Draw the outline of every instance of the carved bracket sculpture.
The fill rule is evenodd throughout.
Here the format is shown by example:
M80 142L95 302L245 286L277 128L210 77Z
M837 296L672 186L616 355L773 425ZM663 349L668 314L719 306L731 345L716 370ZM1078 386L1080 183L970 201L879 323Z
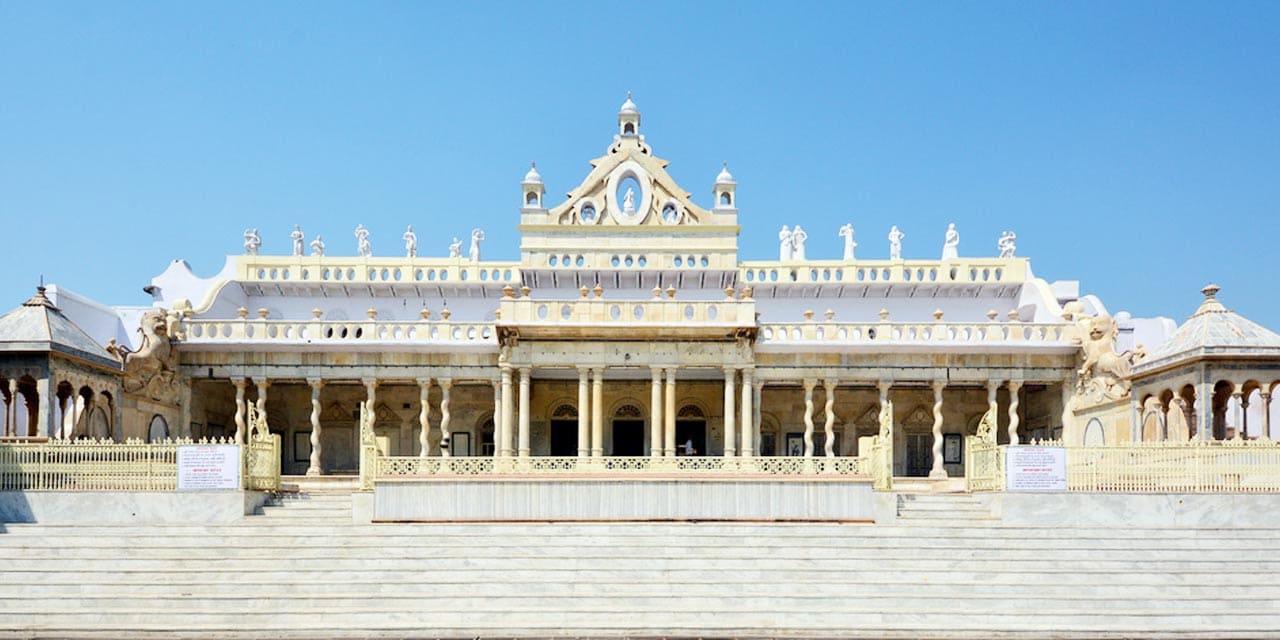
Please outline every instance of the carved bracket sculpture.
M1079 322L1081 348L1083 363L1078 371L1077 406L1100 404L1104 402L1123 399L1129 395L1131 386L1130 378L1130 366L1140 354L1129 351L1117 353L1115 349L1118 333L1118 327L1114 319L1105 314L1094 317L1085 318Z
M176 371L177 365L177 354L170 340L169 327L180 328L179 321L164 310L154 310L143 314L138 331L143 335L139 350L131 352L118 346L115 352L122 357L124 373L123 383L125 391L163 402L173 403L177 401L179 393Z

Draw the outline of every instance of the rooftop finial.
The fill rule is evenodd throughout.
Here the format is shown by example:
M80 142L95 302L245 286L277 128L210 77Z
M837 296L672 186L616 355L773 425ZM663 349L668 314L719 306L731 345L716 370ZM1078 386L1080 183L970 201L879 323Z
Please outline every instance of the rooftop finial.
M1217 285L1211 283L1201 289L1201 293L1206 297L1193 316L1198 316L1207 313L1224 313L1228 311L1216 298L1216 294L1222 289Z

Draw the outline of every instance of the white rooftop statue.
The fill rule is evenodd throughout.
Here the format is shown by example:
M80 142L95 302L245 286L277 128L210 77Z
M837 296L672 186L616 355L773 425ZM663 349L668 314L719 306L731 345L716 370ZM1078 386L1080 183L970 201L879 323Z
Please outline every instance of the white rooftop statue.
M469 257L472 262L479 262L481 258L480 242L486 238L483 229L477 228L471 232L471 242L469 252Z
M453 258L457 258L461 256L462 242L457 237L453 237L452 241L449 246L449 257Z
M408 225L406 231L402 237L405 242L406 256L410 258L416 257L417 253L417 247L418 243L416 234L414 233L411 225Z
M997 245L999 252L999 257L1004 258L1010 258L1015 256L1016 247L1015 243L1016 235L1013 231L1004 231L998 240Z
M891 260L901 260L902 241L906 236L896 225L891 227L888 237L890 248L889 256Z
M371 244L369 240L369 232L362 224L358 224L354 234L357 240L357 252L360 257L368 257L372 256Z
M801 261L806 260L806 253L805 244L807 240L807 234L800 225L797 225L792 233L792 259Z
M317 235L315 239L310 244L312 251L312 255L321 257L325 255L325 244L320 235Z
M300 228L300 225L296 225L290 236L292 240L293 252L293 256L300 256L304 255L304 235Z
M855 251L857 244L854 238L854 230L851 223L845 223L839 230L838 236L844 238L844 243L843 260L847 261L851 261L855 260Z
M244 233L244 251L246 255L258 255L262 243L256 227L251 229L246 229Z
M627 214L635 214L635 196L633 187L628 187L624 195L623 202L623 211Z
M784 262L792 259L793 251L792 233L788 226L784 225L779 232L780 254L779 260Z
M945 234L941 258L943 260L953 260L958 258L958 247L960 239L954 223L950 223Z

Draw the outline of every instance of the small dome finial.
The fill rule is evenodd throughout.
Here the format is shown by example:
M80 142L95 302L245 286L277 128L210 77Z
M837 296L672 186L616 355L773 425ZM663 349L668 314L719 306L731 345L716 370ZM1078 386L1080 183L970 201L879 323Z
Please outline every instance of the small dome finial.
M526 174L523 181L525 183L541 183L542 179L536 168L536 163L531 162L531 168Z
M1221 289L1218 285L1211 283L1201 289L1201 293L1208 299L1214 299L1216 295Z
M1193 317L1208 313L1224 313L1228 311L1216 298L1217 293L1222 289L1217 285L1212 283L1201 289L1201 293L1205 296L1205 299L1193 315Z

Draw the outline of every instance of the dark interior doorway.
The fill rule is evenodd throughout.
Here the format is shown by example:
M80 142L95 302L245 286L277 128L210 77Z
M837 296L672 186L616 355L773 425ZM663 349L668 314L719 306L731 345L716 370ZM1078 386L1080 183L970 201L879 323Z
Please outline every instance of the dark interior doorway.
M706 421L701 420L678 420L676 426L676 443L677 455L691 455L700 456L707 455L706 438ZM686 450L691 443L692 453Z
M907 456L906 475L912 477L923 477L929 474L932 464L932 434L907 434Z
M644 421L632 419L614 419L612 423L613 435L613 448L611 456L644 456Z
M550 456L576 456L578 452L578 425L577 420L552 420L550 424Z

